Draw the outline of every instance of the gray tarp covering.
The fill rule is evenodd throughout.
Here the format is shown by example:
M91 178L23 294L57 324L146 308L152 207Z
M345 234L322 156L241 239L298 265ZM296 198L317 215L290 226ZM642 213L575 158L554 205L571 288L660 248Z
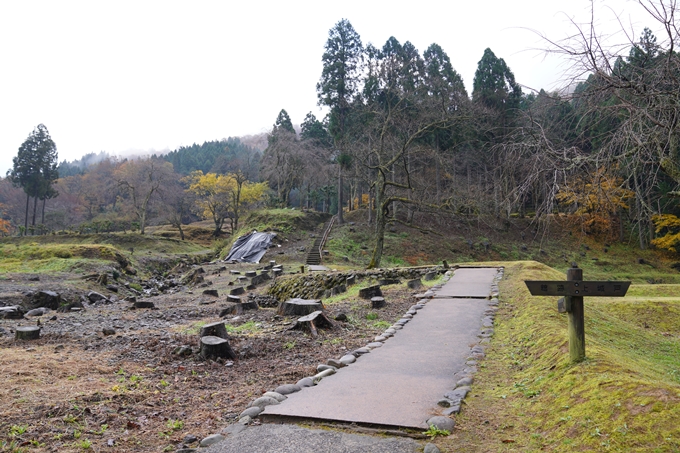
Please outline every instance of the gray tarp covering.
M274 233L260 233L254 230L253 232L239 237L233 245L228 256L225 259L225 261L238 261L243 262L258 263L271 245L273 238L277 235Z

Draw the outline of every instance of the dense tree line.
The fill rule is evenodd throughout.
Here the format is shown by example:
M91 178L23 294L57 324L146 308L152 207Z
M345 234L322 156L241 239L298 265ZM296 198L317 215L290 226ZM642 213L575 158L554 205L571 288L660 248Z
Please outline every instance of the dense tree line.
M303 206L320 206L313 193L329 192L327 199L339 197L334 206L341 222L343 209L354 209L358 204L368 208L369 221L376 223L375 248L370 266L379 266L385 225L396 221L411 225L415 211L430 211L453 216L492 216L500 220L529 215L544 228L555 213L566 213L583 232L624 240L635 236L642 249L652 244L669 249L680 241L677 197L680 183L680 149L678 143L678 56L673 47L678 41L675 3L641 2L667 34L661 44L648 28L619 55L599 46L601 42L581 29L573 35L583 40L555 43L555 50L574 57L574 69L588 76L572 90L524 93L506 62L487 48L479 60L470 97L446 52L434 43L421 54L409 41L402 43L392 36L382 47L362 43L360 36L346 19L331 28L322 59L324 66L317 88L320 104L329 108L328 116L321 122L309 114L305 121L325 131L318 140L310 140L309 131L296 135L284 110L277 120L263 156L263 173L277 191L276 201L283 205L292 203L290 195L297 190L304 195L297 202Z
M345 18L331 29L321 57L324 66L316 87L319 105L327 108L328 115L320 119L310 112L297 127L283 108L268 133L266 147L262 152L236 138L183 147L162 156L128 161L92 154L73 164L61 163L61 179L55 181L51 170L44 170L42 181L51 180L60 197L50 202L54 207L50 228L59 228L58 206L74 206L68 216L72 223L127 218L142 230L150 218L179 226L193 215L214 219L217 234L226 219L235 230L239 215L219 192L235 186L251 190L272 206L290 206L336 212L341 223L343 211L366 207L367 220L375 225L375 245L370 266L380 266L385 227L396 221L413 227L417 211L457 217L493 217L505 225L512 216L529 217L543 229L557 213L566 214L582 232L626 240L633 237L643 249L652 245L672 249L680 240L680 209L677 202L680 183L680 147L678 139L680 59L674 47L679 40L675 0L641 0L651 19L666 33L660 40L648 29L625 45L605 49L594 28L578 30L567 41L551 42L552 50L573 58L573 68L580 82L558 92L524 92L507 63L489 48L481 55L469 94L449 55L434 42L421 53L412 43L391 37L380 47L365 42ZM18 224L18 197L7 180L0 181L0 202L5 204L4 216ZM24 188L27 202L50 199L49 185L22 181L19 173L10 180ZM151 164L158 180L147 174L141 196L133 180ZM173 205L173 215L161 215L155 204Z

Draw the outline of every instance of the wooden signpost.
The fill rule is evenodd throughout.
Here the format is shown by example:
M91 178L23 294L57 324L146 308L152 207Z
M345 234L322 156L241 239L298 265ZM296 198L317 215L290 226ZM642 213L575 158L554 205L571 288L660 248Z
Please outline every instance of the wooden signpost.
M575 362L582 361L585 357L585 340L583 296L624 297L631 283L630 281L583 281L583 271L574 264L572 268L567 270L567 281L525 281L530 293L535 296L563 296L558 302L558 312L568 313L568 329L570 361Z

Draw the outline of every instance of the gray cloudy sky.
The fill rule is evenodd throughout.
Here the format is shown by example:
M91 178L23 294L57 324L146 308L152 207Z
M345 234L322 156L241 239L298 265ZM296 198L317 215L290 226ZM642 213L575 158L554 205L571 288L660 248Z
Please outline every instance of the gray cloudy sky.
M74 160L87 153L105 151L111 154L146 153L215 139L259 133L271 127L280 109L285 108L297 125L310 110L321 118L325 113L318 108L315 87L321 72L321 58L330 27L346 17L365 42L381 47L391 35L401 42L410 41L422 52L434 41L444 48L470 92L476 65L487 46L506 61L520 83L526 87L552 89L563 85L565 66L555 57L546 58L538 49L546 46L529 28L560 40L574 31L568 20L589 21L589 0L489 0L477 3L466 0L373 1L369 0L334 2L302 1L132 1L4 0L0 2L0 174L4 176L21 144L37 124L45 123L57 145L60 160ZM594 0L597 9L605 9L599 20L602 30L620 28L613 16L617 12L628 27L633 23L636 38L646 22L635 2L624 0Z

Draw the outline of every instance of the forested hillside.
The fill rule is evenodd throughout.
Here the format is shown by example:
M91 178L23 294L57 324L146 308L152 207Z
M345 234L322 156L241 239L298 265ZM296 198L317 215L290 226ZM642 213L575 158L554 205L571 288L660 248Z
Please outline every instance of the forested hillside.
M571 59L575 80L556 92L532 91L522 86L502 57L488 47L480 57L470 94L454 66L455 58L435 43L420 51L410 42L391 37L383 45L365 43L347 19L339 21L330 31L321 59L324 66L317 85L318 104L327 108L327 117L290 118L284 106L267 136L267 147L260 150L236 138L183 147L164 155L125 160L99 154L97 163L62 163L58 180L47 164L16 160L14 169L0 184L3 234L36 234L66 229L97 230L140 228L150 223L170 223L178 227L198 217L214 220L217 236L226 220L234 229L243 210L262 205L333 211L341 218L346 210L367 209L367 221L376 224L371 267L380 265L385 227L393 221L411 225L415 213L425 211L433 215L484 218L532 217L540 231L556 213L569 216L582 233L599 235L608 241L628 241L643 249L654 246L673 250L680 239L680 206L677 198L680 181L680 151L678 123L680 116L680 57L673 47L680 38L673 9L651 9L645 20L667 32L657 37L648 29L624 46L604 47L589 29L578 30L570 41L550 43L552 50Z

